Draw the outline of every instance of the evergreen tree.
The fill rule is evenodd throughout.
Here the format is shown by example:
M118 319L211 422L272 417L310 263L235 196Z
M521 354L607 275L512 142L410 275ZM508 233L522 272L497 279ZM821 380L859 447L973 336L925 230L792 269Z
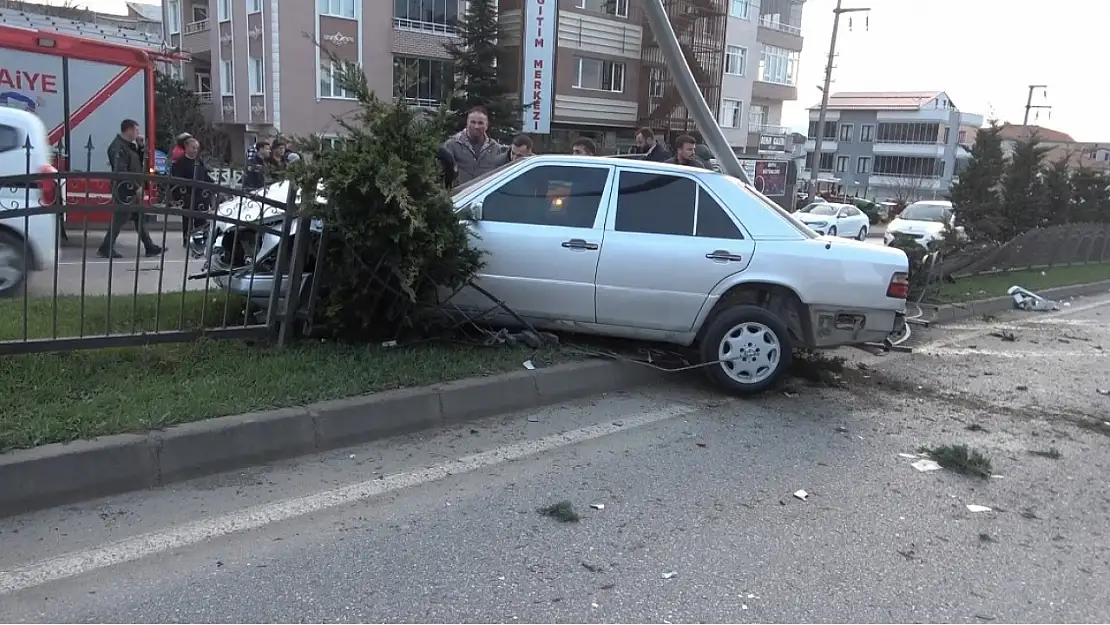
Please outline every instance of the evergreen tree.
M1073 172L1071 181L1074 203L1072 222L1076 223L1093 222L1110 222L1110 176L1103 172L1087 167L1082 167Z
M999 240L1002 235L1003 223L1000 186L1005 168L1005 161L1002 150L1001 127L992 119L988 127L979 130L967 166L961 171L959 181L952 185L949 196L956 209L958 224L963 226L970 240Z
M1059 225L1071 222L1073 203L1073 191L1068 155L1052 162L1045 171L1043 181L1046 190L1047 210L1046 220L1049 225Z
M205 128L206 122L201 111L201 103L198 95L181 80L161 72L156 72L155 83L155 148L168 153L172 150L175 137L183 132L199 135Z
M495 0L470 0L462 20L457 23L458 40L444 45L454 62L455 84L449 107L448 132L459 131L465 123L465 112L475 106L482 106L489 111L490 136L506 144L520 129L523 110L516 88L500 74L504 64L498 62L500 32L497 6Z
M1002 188L1005 222L1002 232L1006 240L1033 229L1044 225L1048 216L1047 204L1048 200L1047 190L1044 183L1044 160L1049 148L1045 147L1037 136L1033 135L1028 138L1017 141L1003 177Z

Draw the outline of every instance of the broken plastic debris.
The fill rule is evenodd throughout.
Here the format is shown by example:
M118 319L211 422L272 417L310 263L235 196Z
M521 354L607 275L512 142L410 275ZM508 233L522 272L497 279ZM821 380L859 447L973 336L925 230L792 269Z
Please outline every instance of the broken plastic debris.
M926 472L938 470L942 468L935 460L927 459L921 459L911 464L917 471Z
M803 501L807 501L809 494L804 490L799 490L795 492L794 491L793 496Z
M396 347L397 345L397 341L395 340L389 340L391 341L386 341L382 343L381 342L381 347L386 348Z
M666 580L671 579L677 576L677 572L675 571L667 571L669 572L664 572L661 577Z
M972 504L967 504L966 507L972 513L990 512L993 510L989 507L980 505Z
M1096 389L1096 392L1100 395L1106 396L1110 396L1110 389Z
M591 605L592 608L598 608L599 606L599 604L595 602L592 602Z
M590 504L590 508L597 510L603 510L605 507L605 505L600 503L595 503L597 504Z
M899 453L898 456L902 458L909 459L916 459L918 456L915 454L903 453Z
M1044 298L1020 286L1014 285L1007 292L1013 299L1015 309L1034 311L1048 311L1059 310L1059 305L1055 301Z
M355 454L351 454L347 457L349 457L349 459L353 459L357 457L356 456Z
M535 366L530 358L522 363L525 369L530 370L535 370Z

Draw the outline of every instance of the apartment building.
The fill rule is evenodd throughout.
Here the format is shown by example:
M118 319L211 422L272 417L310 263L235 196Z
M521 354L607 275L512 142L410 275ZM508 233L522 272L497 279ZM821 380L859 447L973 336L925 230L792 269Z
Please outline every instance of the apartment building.
M781 124L783 102L797 100L798 63L803 43L801 23L804 0L729 0L724 69L718 122L734 151L739 154L773 156L784 155L792 150L789 128Z
M949 189L960 164L971 156L966 146L968 136L983 124L983 116L960 111L945 92L939 91L917 92L843 92L830 95L820 155L815 158L815 140L818 130L819 106L811 107L803 177L808 179L815 161L822 179L834 179L848 192L874 197L896 197L911 199L940 197Z
M1066 158L1069 165L1074 168L1085 167L1106 170L1110 170L1110 145L1103 143L1094 143L1077 141L1069 134L1039 125L1024 125L1005 123L1001 125L1000 135L1003 153L1007 156L1011 155L1017 142L1036 136L1042 146L1048 149L1045 155L1045 162L1054 162Z

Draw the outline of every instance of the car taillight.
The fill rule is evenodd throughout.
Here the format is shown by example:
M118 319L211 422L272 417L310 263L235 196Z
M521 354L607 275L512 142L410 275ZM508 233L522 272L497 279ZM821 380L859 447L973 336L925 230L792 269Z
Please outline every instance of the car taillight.
M887 293L888 297L900 299L908 299L909 295L909 285L908 274L903 272L898 272L893 275L888 286Z
M52 178L46 178L41 180L39 185L42 196L42 203L45 205L53 205L57 200L58 195L57 190L58 185L56 180ZM56 174L58 169L48 164L39 168L38 172L41 174Z

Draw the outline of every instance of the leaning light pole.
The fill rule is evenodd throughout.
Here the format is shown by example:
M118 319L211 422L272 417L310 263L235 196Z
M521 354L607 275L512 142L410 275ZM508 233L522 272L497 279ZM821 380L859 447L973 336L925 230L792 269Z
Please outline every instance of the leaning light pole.
M723 172L752 185L752 181L747 175L720 128L714 115L697 85L694 75L683 53L675 32L665 11L663 0L644 0L643 7L648 22L656 38L668 68L675 78L675 83L685 106L691 114L702 133L706 143L717 159Z

